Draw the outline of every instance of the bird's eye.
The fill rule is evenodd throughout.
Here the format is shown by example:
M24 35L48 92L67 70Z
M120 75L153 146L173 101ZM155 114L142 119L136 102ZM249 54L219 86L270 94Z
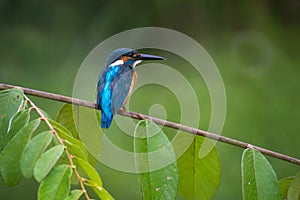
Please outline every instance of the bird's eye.
M128 54L129 57L133 57L135 55L131 52L129 53Z

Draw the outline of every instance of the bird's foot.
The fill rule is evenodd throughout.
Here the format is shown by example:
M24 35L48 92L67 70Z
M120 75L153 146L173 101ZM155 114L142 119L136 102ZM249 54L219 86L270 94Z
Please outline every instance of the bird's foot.
M129 112L124 108L126 107L122 107L118 110L114 110L117 111L115 112L119 114Z
M126 108L123 106L123 108L122 106L120 110L123 112L127 112Z

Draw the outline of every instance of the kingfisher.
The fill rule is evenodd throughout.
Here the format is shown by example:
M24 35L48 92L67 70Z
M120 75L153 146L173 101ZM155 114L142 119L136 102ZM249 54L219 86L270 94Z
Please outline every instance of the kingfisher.
M108 57L106 63L105 67L101 73L100 72L97 88L97 97L96 102L101 111L101 127L106 129L110 127L113 117L119 110L125 110L124 106L133 90L137 78L137 74L135 70L136 65L140 63L143 60L165 60L165 58L159 56L144 54L140 54L135 50L127 48L120 48L111 52Z

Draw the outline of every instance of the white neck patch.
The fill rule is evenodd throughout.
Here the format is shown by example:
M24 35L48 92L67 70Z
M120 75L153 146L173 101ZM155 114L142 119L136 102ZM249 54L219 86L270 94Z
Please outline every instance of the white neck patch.
M124 63L125 62L121 59L119 60L117 60L110 65L109 67L115 67L113 66L123 65Z
M138 60L133 63L133 67L134 69L136 65L142 62L142 60Z

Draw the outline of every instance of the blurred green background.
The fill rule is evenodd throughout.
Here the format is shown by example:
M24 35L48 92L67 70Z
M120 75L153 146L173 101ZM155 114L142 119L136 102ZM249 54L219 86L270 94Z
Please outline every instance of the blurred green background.
M75 76L80 64L89 52L102 41L112 35L128 29L146 26L154 26L170 28L181 32L193 38L203 45L217 65L224 80L227 96L227 116L222 134L299 158L300 130L300 55L300 2L296 0L280 1L263 0L245 1L196 1L192 0L180 1L113 1L33 1L1 0L0 8L0 82L18 85L71 96ZM242 149L219 143L218 145L221 161L222 174L220 188L213 199L242 199L240 165ZM98 164L99 171L104 181L104 185L116 199L141 199L136 175L119 172ZM138 97L140 91L133 95L131 102L135 111L147 113L152 103L167 104L168 120L178 121L177 102L167 100L174 98L166 88L144 87L144 92ZM36 199L37 185L33 180L23 180L18 186L10 188L0 183L0 199ZM201 80L201 84L195 87L200 101L208 106L201 109L202 121L199 128L206 129L210 114L209 97L201 77L193 76L192 70L184 67L187 63L174 56L182 66L181 71L193 84ZM295 175L299 168L295 165L268 157L279 178ZM32 97L36 103L54 117L62 104L53 101ZM162 91L157 98L147 98L145 90L148 96L159 89ZM137 104L136 98L143 98L145 105Z

